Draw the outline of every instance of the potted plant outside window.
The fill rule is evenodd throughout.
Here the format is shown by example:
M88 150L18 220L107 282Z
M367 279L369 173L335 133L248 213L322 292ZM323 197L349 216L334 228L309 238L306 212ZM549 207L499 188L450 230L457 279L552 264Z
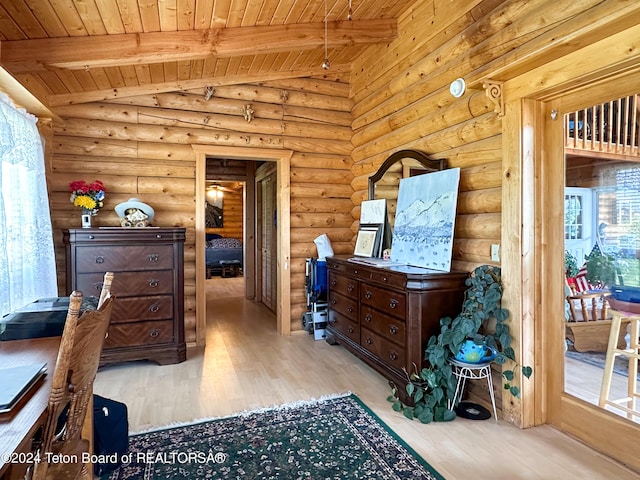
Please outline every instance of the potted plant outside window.
M587 279L591 285L600 289L612 286L618 282L618 272L614 256L604 253L599 249L594 249L590 254L586 256L586 261Z

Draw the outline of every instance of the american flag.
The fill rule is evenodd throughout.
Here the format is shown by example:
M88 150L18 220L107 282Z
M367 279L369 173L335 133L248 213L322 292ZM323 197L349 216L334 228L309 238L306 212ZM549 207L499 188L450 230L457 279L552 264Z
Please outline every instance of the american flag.
M578 272L575 278L575 289L577 293L581 293L592 289L592 287L587 279L587 274L586 261Z
M577 293L581 293L589 290L593 290L594 288L587 279L587 261L583 265L579 270L575 278L575 289ZM591 251L586 258L588 258L596 252L600 254L601 250L599 245L596 241Z

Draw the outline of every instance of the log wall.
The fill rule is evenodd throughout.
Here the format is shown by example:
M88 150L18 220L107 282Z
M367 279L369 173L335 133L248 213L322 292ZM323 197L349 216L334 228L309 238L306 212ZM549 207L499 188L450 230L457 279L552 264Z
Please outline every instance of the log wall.
M63 120L54 124L50 176L51 206L58 265L60 292L64 291L64 254L61 229L80 226L80 213L69 201L68 182L79 179L103 181L107 189L104 209L93 219L96 226L118 226L118 219L113 209L115 205L133 196L153 206L156 212L155 225L187 227L187 239L185 249L185 321L187 342L195 342L195 156L190 145L235 146L293 150L291 177L291 330L302 330L301 317L306 305L304 293L304 265L306 257L318 255L312 239L325 232L332 240L335 253L351 251L351 179L351 107L348 84L338 78L321 79L303 79L217 88L213 97L207 102L201 90L124 98L112 101L59 107L55 112ZM254 111L254 118L250 123L242 116L242 107L248 103Z
M357 220L361 201L367 198L367 179L391 153L404 149L419 149L434 158L446 158L449 167L460 167L461 173L452 268L470 270L479 264L491 264L490 244L500 243L501 227L501 122L483 90L468 90L463 97L456 99L449 93L449 84L463 72L471 68L469 57L459 54L477 43L489 40L500 32L498 14L493 8L504 2L455 0L451 2L417 2L399 21L400 38L388 45L371 47L354 65L352 77L352 93L354 100L353 174L354 204L353 217Z
M399 38L389 44L372 46L354 63L351 82L354 101L353 174L354 220L359 217L359 204L367 195L367 179L391 153L403 149L418 149L436 158L446 158L450 167L461 167L460 194L454 241L453 268L471 269L480 264L491 264L490 245L501 241L501 198L502 122L482 88L482 79L491 78L492 70L509 64L510 59L540 49L540 39L555 29L564 34L581 25L591 9L604 8L595 0L566 1L540 0L525 2L494 0L454 0L450 2L417 2L399 18ZM449 85L458 77L465 78L468 86L466 93L457 99L450 94Z

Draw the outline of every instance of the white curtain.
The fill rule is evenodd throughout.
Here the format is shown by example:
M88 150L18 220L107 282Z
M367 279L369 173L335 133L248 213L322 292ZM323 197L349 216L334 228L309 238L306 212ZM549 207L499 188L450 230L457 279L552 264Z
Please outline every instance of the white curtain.
M0 304L0 314L4 315L39 298L57 296L57 284L52 230L46 184L42 142L36 125L37 119L21 109L17 109L6 95L0 93Z

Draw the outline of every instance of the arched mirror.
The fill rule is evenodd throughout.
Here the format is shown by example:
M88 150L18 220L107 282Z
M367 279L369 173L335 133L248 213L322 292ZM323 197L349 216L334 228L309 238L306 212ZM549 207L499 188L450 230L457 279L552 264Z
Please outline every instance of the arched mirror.
M401 150L390 155L380 167L376 173L369 177L368 182L368 200L382 199L386 199L389 221L392 227L394 222L400 181L401 179L421 174L443 170L447 168L446 159L432 159L425 153L415 150Z

